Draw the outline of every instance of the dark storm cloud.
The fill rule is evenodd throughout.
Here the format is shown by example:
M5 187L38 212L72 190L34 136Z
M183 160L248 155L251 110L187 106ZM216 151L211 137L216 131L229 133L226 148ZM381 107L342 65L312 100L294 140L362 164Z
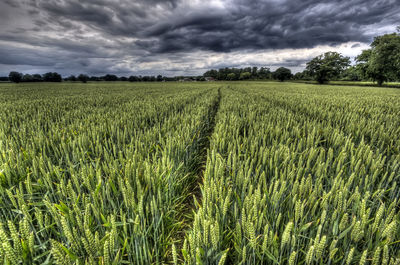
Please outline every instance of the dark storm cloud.
M174 12L181 2L175 1L136 1L132 3L128 1L108 1L102 0L86 2L74 0L67 1L34 1L33 7L39 8L47 17L48 21L72 28L72 24L68 25L66 21L75 21L80 22L90 27L101 30L116 37L125 36L143 38L156 38L147 47L150 51L163 53L196 49L201 49L221 52L240 49L293 48L311 47L322 44L335 44L350 41L368 42L371 37L369 33L363 31L362 27L384 21L393 22L399 19L400 7L396 0L316 1L248 1L242 0L224 1L228 4L225 9L217 10L207 10L207 0L202 7L184 12Z
M207 14L197 16L194 24L190 19L184 18L178 19L174 24L164 27L164 31L158 30L158 43L153 51L166 52L172 52L178 50L189 50L196 48L221 52L241 49L296 48L312 47L323 44L334 45L350 41L368 42L371 38L370 33L362 31L363 26L379 23L385 20L392 22L399 18L400 6L394 1L284 1L275 3L256 1L251 4L249 2L235 1L232 10L224 15L217 14L213 17Z
M196 52L229 53L242 51L248 53L266 50L313 48L319 45L334 46L349 42L369 43L375 35L383 33L389 28L400 22L400 6L397 0L333 0L302 0L202 0L93 0L89 1L73 0L5 0L0 5L0 21L3 26L0 30L0 40L2 49L0 53L0 65L24 64L29 65L55 65L69 69L77 68L82 71L97 71L95 64L103 57L105 67L97 67L105 71L115 71L135 69L135 63L169 62L171 61L184 62L186 57L193 60L190 54ZM285 66L297 66L304 63L304 59L297 58L280 63ZM175 65L164 69L176 69ZM60 63L60 54L64 61ZM354 49L361 44L354 44Z

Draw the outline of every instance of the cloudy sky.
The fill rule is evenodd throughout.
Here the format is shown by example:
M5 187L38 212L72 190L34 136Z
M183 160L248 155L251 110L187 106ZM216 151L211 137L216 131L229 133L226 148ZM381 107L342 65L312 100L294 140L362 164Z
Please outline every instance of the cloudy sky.
M161 74L169 76L201 74L211 68L257 66L265 66L274 69L280 66L291 68L294 72L303 70L306 61L326 51L337 51L352 58L368 47L374 36L395 31L396 26L400 24L400 0L0 0L0 75L8 75L9 71L15 70L27 73L43 73L47 71L56 71L65 75L83 73L98 75L109 73L120 75L140 74L145 75Z

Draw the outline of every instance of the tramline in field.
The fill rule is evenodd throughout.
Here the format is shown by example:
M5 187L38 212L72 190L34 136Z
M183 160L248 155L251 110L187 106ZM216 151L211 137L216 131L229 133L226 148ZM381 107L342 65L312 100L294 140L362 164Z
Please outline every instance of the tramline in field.
M400 101L400 90L388 88L328 86L286 83L252 82L211 82L207 83L159 83L17 84L0 84L0 91L0 155L0 262L7 264L373 264L400 264Z

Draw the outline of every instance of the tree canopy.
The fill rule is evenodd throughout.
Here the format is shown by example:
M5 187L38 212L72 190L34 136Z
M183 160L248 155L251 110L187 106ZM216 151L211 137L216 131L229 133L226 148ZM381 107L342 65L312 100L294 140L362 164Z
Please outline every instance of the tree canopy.
M400 35L397 33L393 33L391 34L386 34L382 36L375 37L375 38L371 45L371 49L365 50L359 55L356 59L360 66L358 66L364 77L374 79L372 80L377 81L378 85L382 85L384 82L398 80L400 79Z
M246 67L244 68L221 68L217 70L213 69L208 71L203 74L204 77L211 77L215 79L216 80L232 80L230 81L241 79L241 80L246 79L271 79L271 72L269 68L263 67L257 68L259 67Z
M227 80L234 81L232 80L237 80L237 77L235 73L229 73L227 76Z
M242 72L240 75L239 79L242 80L247 80L251 78L251 73L249 72Z
M9 73L9 80L12 82L17 83L21 82L23 78L23 74L18 72L13 71Z
M80 74L77 79L83 83L87 83L88 79L89 81L89 76L84 74Z
M307 63L306 69L313 78L321 84L334 78L337 78L346 68L350 66L350 58L342 56L340 53L334 52L328 52L316 57Z
M291 70L287 68L283 67L279 67L273 74L273 78L278 80L282 82L286 80L289 80L292 76Z
M59 74L55 72L48 72L43 75L43 81L48 82L61 82L62 80L62 76Z

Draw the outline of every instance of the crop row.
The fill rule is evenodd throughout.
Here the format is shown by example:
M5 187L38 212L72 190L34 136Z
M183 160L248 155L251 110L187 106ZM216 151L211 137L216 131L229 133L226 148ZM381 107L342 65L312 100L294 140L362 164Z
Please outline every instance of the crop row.
M400 189L398 182L400 174L399 157L394 155L389 159L379 151L385 152L386 148L376 148L362 141L355 142L351 134L344 133L349 129L336 129L327 125L340 123L341 115L330 115L325 123L322 117L332 110L325 107L330 100L315 96L316 103L310 104L310 98L287 94L276 90L271 93L262 86L253 85L246 88L236 86L226 90L217 119L217 126L212 137L202 189L202 199L198 207L191 230L187 234L183 251L186 264L288 264L400 264L400 211L399 207ZM355 123L357 103L348 106L351 117L342 126L348 126L351 120ZM389 130L388 134L398 141L397 131ZM275 104L281 96L286 101L284 106ZM307 113L297 111L299 106L308 109ZM309 113L317 114L322 118L315 119ZM388 115L398 122L399 118Z
M191 166L198 152L198 137L203 131L218 94L215 89L182 88L166 92L164 96L158 91L154 97L148 90L136 91L136 96L120 104L124 95L116 96L112 94L86 98L81 96L71 98L67 96L46 97L37 101L26 99L25 106L3 105L11 110L11 116L3 114L0 138L1 153L0 234L1 239L0 260L10 264L35 264L44 263L69 264L140 264L163 263L172 260L171 247L176 233L181 230L183 202L186 198L187 190L194 178Z

